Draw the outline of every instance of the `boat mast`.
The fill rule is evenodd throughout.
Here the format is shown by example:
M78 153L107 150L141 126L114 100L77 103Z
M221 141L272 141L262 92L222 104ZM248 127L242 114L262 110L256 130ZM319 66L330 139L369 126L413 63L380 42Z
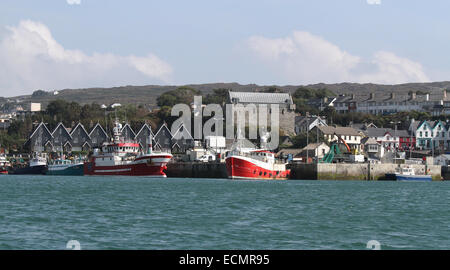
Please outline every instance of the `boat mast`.
M118 143L120 142L121 130L120 131L121 127L121 126L117 118L115 120L115 125L113 129L113 131L114 143Z
M147 142L148 148L148 154L152 154L152 134L150 133L148 138L149 140L148 144Z

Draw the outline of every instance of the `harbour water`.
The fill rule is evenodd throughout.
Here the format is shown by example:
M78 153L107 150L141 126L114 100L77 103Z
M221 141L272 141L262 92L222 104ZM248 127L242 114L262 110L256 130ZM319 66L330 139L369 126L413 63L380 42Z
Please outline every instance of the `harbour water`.
M450 249L450 243L450 182L431 182L423 183L360 181L233 181L225 179L154 179L134 177L22 176L0 176L0 249L65 249L69 240L77 240L83 249L340 249L365 249L368 240L377 240L381 245L381 249Z

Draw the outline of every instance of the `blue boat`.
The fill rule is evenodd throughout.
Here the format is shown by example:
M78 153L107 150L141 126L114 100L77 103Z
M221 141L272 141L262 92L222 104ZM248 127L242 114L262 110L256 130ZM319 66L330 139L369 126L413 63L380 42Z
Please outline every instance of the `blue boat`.
M40 153L35 152L32 158L29 163L29 166L21 168L14 168L13 172L11 173L15 174L22 175L44 174L47 169L47 159Z
M395 175L396 180L399 181L432 181L432 179L431 175L416 175L414 169L411 167L403 167L405 168L401 168L400 172L396 172Z
M50 164L48 166L46 173L48 175L60 175L75 176L79 175L80 176L84 175L84 163L80 160L75 160L73 161L60 158L56 160L55 160Z

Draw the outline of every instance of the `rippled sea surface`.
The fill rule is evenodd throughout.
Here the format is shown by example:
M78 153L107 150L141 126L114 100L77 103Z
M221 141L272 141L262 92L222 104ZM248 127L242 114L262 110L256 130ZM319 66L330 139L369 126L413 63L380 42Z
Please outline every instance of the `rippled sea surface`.
M158 179L123 177L68 177L46 176L0 176L0 249L65 249L68 240L78 240L83 249L365 249L368 240L377 240L381 245L381 249L450 249L450 182L415 183L397 182L318 181L235 181L224 179Z

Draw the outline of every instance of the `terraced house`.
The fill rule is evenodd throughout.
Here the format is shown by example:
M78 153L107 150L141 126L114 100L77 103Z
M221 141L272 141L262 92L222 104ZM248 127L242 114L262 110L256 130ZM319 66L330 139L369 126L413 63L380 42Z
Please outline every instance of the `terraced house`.
M427 150L433 149L446 150L450 149L450 127L449 123L441 121L423 121L419 122L413 121L412 122L409 129L413 134L416 138L416 147L420 149Z
M429 93L421 93L419 94L415 92L405 93L397 93L393 92L389 93L379 93L359 94L341 95L337 97L333 104L336 111L340 113L359 112L379 115L390 114L405 111L409 111L432 112L439 113L436 108L440 108L450 102L450 97L447 97L447 90L440 89Z
M362 130L366 136L373 139L388 151L394 151L395 149L404 150L409 150L410 147L415 148L415 137L410 135L410 133L406 130L398 130L387 128L367 128Z

